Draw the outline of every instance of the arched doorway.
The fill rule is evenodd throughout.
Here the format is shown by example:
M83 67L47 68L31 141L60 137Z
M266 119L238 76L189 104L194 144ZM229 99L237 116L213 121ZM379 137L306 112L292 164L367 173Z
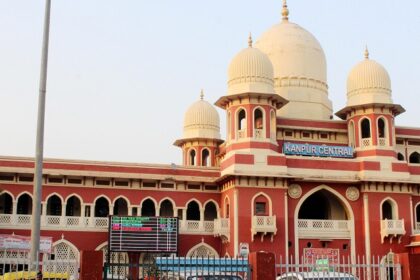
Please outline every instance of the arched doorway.
M24 215L28 215L32 214L32 197L26 193L19 196L17 204L17 214Z
M156 214L155 204L153 200L149 198L149 199L144 200L141 206L141 216L150 217L154 217Z
M169 199L165 199L165 200L161 202L160 207L160 216L163 217L173 217L174 215L174 211L172 203Z
M352 263L356 261L355 250L355 244L354 215L351 206L346 198L333 188L325 185L321 185L312 189L302 196L296 206L294 214L295 242L295 260L298 264L301 260L300 257L302 253L300 246L307 247L301 243L299 246L299 241L305 242L308 240L348 240L350 249L347 253L351 258ZM319 244L319 247L323 246L323 244Z
M66 208L66 216L76 216L80 217L81 215L81 202L79 198L76 196L74 195L67 199Z
M118 215L123 216L128 215L128 206L127 202L124 198L120 197L114 203L113 213L114 215Z
M12 214L13 204L13 200L12 196L8 193L4 192L5 193L0 194L0 214Z
M61 216L62 206L62 202L60 198L56 195L52 195L52 196L48 198L47 203L47 210L46 214L49 216Z

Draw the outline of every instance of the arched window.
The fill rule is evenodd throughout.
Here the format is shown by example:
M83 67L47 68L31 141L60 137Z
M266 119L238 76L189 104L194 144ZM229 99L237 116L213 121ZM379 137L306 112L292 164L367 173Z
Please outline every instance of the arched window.
M201 165L204 166L210 166L210 153L208 149L204 149L202 150Z
M352 120L349 124L348 129L349 144L351 147L355 147L355 137L354 124Z
M380 138L384 138L386 137L385 132L385 122L383 118L379 118L378 121L378 137Z
M128 207L127 202L123 197L122 199L121 197L117 199L114 204L113 214L116 215L120 215L125 216L123 215L128 215Z
M54 195L50 197L47 202L47 215L54 216L61 216L62 203L60 198L56 195Z
M25 215L32 214L32 199L29 195L25 193L18 198L17 207L17 214L21 214Z
M52 252L55 256L54 260L47 262L45 269L47 271L55 271L59 273L67 273L72 276L77 275L78 270L79 254L79 250L71 243L65 240L60 240L53 245Z
M418 152L414 152L410 154L409 159L409 163L420 163L420 154Z
M389 199L387 199L382 203L381 208L382 220L386 220L385 219L389 220L393 220L397 219L396 207L395 202Z
M109 203L107 199L103 197L100 198L95 201L95 217L107 217L109 214Z
M404 161L405 159L403 154L402 153L398 153L397 155L397 159L400 161Z
M242 138L246 137L246 130L247 126L246 119L246 113L244 109L242 109L238 112L237 117L237 130L238 130L237 134L237 138Z
M67 199L66 208L66 216L81 216L81 204L80 199L76 196L74 195Z
M269 205L266 197L262 195L260 195L254 199L254 215L259 216L267 216L268 214L268 209Z
M417 204L416 209L415 207L416 219L416 224L415 228L418 230L420 230L420 204Z
M10 194L6 193L2 193L1 195L0 193L0 214L12 214L12 210L13 200Z
M258 108L254 110L254 137L257 138L263 138L264 136L264 124L263 111L259 108Z
M191 166L194 166L196 163L196 153L194 149L191 149L189 153L189 162Z
M152 199L147 199L143 201L141 211L141 216L152 217L156 215L155 205Z
M362 120L361 125L361 133L362 139L370 138L371 136L371 132L370 123L369 119L366 118Z
M196 201L192 201L188 203L187 210L187 220L200 220L200 209L198 204Z
M257 129L262 129L264 128L263 117L263 113L261 109L258 108L254 110L254 128Z
M174 211L172 203L170 200L166 199L167 200L162 201L160 205L160 216L165 217L173 217L174 215Z
M217 219L217 212L216 205L212 202L210 202L206 204L204 212L204 220L207 221L214 221L212 220Z

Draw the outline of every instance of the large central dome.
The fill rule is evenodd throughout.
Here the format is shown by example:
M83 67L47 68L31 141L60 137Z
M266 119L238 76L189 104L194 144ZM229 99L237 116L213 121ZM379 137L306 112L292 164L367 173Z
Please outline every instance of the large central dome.
M283 19L280 23L273 26L260 37L254 46L267 54L273 65L275 89L278 94L290 101L285 107L278 111L278 115L286 117L297 118L324 119L329 119L332 114L332 106L331 102L328 98L328 93L326 61L324 52L320 44L313 35L295 23L289 22L287 6L283 5Z

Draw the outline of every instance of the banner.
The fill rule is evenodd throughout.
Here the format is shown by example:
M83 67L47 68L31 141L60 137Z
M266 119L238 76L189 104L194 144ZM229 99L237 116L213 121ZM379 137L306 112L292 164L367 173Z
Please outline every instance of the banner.
M31 247L31 241L30 236L11 235L7 234L0 234L0 250L4 250L29 251ZM52 237L45 237L41 236L40 239L40 249L41 253L48 253L50 254L52 250Z

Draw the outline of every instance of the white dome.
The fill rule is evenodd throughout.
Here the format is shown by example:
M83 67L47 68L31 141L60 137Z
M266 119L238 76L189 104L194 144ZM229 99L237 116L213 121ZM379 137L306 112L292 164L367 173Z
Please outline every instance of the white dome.
M206 101L202 99L192 104L188 109L185 114L184 119L184 128L183 139L198 138L217 139L221 139L220 130L220 121L218 113L215 108L211 104Z
M319 82L321 87L326 91L327 89L326 64L325 55L321 46L315 37L310 33L298 25L287 20L283 20L282 22L273 26L260 37L254 46L259 49L269 56L274 68L274 77L277 86L281 79L295 77L300 77L308 79L313 79Z
M274 72L274 84L275 92L290 102L278 111L277 115L284 117L292 118L322 120L327 120L331 118L332 112L332 104L328 97L328 93L326 61L324 52L319 42L313 35L297 24L289 22L287 5L283 3L283 20L266 31L256 42L255 47L267 54L272 63Z
M230 95L253 92L254 93L265 93L272 94L274 93L273 80L273 67L268 57L258 49L252 47L252 41L250 41L250 46L247 48L239 52L232 60L228 69L228 95Z
M385 68L377 62L368 58L367 50L365 54L365 59L352 68L348 76L347 83L347 106L375 103L383 103L392 104L391 91L391 83L389 75Z

